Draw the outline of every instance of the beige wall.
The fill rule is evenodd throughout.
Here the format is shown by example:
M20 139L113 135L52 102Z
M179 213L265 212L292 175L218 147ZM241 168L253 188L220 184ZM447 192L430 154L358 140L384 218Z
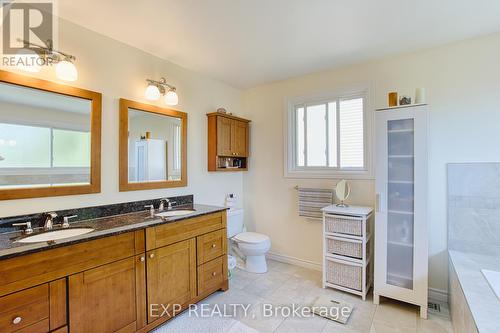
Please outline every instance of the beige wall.
M121 202L186 194L194 194L196 203L222 204L226 193L235 193L241 200L242 194L242 173L208 173L206 163L207 149L206 145L207 127L206 113L211 112L222 106L235 113L239 113L241 109L241 92L217 81L204 77L139 50L68 22L62 20L59 27L60 37L60 49L76 56L80 78L72 85L103 93L102 145L102 190L100 194L72 196L38 199L0 201L0 217L28 213ZM169 82L177 87L180 103L176 108L188 113L188 187L175 189L123 192L118 192L118 98L125 98L147 103L144 98L145 78L158 79L164 75ZM41 78L57 81L53 70L44 70L36 75ZM165 106L160 100L158 106Z
M269 235L272 240L272 252L313 262L320 263L322 250L320 223L297 217L297 192L292 188L296 185L327 187L333 186L335 180L310 180L284 179L283 174L283 118L285 98L323 93L352 86L370 84L375 107L386 106L386 92L396 90L401 93L413 95L416 87L426 87L430 106L429 177L429 223L430 287L442 290L447 290L447 254L446 172L445 165L450 162L479 161L499 161L500 123L500 65L498 59L500 52L500 33L490 36L405 55L381 59L344 68L300 77L261 86L245 91L243 100L247 116L252 119L251 132L251 150L252 156L249 171L244 177L246 220L251 228ZM372 205L374 200L374 180L359 181L352 181L353 188L350 202L355 204Z

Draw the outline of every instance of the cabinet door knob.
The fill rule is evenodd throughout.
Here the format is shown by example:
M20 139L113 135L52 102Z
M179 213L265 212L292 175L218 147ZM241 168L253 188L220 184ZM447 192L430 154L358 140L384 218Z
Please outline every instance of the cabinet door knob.
M216 243L212 244L212 248L216 248L216 244L214 244Z
M19 324L22 320L22 318L18 316L19 317L15 317L12 322L12 323L16 325L17 324Z
M148 256L151 258L154 258L154 253L152 253Z
M145 257L143 256L141 256L140 259L141 262L144 262L145 261Z
M213 272L212 275L213 276L215 277L217 274L216 272Z

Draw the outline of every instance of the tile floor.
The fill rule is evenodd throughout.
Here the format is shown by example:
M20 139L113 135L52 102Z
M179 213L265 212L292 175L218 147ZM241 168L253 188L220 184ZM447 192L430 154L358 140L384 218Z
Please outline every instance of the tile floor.
M242 310L237 314L236 319L260 332L304 332L311 333L315 332L330 333L391 333L396 332L413 333L453 333L447 306L441 303L441 312L437 313L429 311L429 320L423 320L419 318L417 307L394 301L384 299L379 307L373 304L371 296L366 301L362 301L360 297L334 290L321 288L321 272L273 261L269 261L269 272L265 274L254 274L236 269L233 278L230 282L230 288L226 293L218 292L202 302L217 305L241 303L250 305L249 315L244 316ZM302 318L284 317L280 316L268 318L262 318L262 305L268 303L275 305L288 304L310 305L317 296L328 295L335 299L347 302L354 306L354 310L347 324L343 325L320 317Z

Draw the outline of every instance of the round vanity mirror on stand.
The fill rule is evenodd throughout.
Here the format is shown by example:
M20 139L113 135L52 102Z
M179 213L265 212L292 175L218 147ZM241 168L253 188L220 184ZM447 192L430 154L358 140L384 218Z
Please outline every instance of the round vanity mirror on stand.
M341 202L335 206L339 207L348 207L348 205L344 203L350 195L351 189L348 182L346 180L342 180L338 182L336 186L335 191L337 197L340 201Z

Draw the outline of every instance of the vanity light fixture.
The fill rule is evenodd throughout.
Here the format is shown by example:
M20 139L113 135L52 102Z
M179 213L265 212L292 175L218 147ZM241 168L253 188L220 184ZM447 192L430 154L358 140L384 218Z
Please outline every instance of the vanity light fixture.
M57 63L56 68L56 75L59 79L67 81L76 81L78 78L78 74L77 70L75 66L71 61L72 60L68 58L66 59L61 61Z
M157 100L160 98L161 94L159 88L155 85L148 85L147 89L146 87L145 95L148 100Z
M176 87L173 86L167 83L165 78L163 77L158 81L150 79L146 79L148 86L146 89L145 94L146 98L150 100L158 100L164 94L164 100L165 104L169 105L174 106L178 104L178 96L176 92Z
M169 90L165 95L164 100L167 105L171 105L174 106L178 104L178 96L175 90Z
M28 65L26 61L18 61L17 64L18 69L29 72L36 72L40 71L42 65L49 65L56 64L56 77L65 81L76 81L78 78L78 72L76 67L73 62L77 59L75 56L53 49L53 41L48 39L45 46L19 39L18 41L23 42L25 49L30 49L34 54ZM23 58L27 59L32 56L28 55ZM19 55L20 59L23 55Z

